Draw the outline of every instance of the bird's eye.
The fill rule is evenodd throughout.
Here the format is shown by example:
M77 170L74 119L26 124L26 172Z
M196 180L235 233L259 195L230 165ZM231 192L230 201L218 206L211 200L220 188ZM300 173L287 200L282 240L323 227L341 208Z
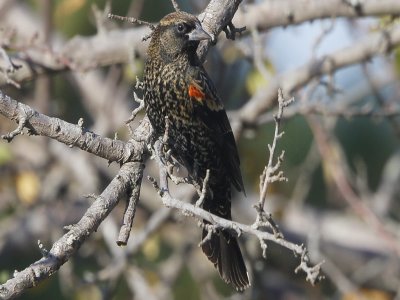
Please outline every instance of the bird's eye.
M181 33L185 32L186 28L185 24L181 23L180 22L177 26L177 29L179 33Z

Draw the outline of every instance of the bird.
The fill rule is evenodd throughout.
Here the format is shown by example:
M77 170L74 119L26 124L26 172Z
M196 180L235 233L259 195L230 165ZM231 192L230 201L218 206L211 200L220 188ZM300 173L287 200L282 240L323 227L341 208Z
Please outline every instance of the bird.
M176 11L163 17L152 32L144 69L144 100L146 112L157 137L164 136L166 128L166 119L168 123L167 146L174 158L187 169L189 177L201 187L209 169L208 189L202 205L203 209L222 218L232 220L231 211L231 192L232 185L239 191L244 191L243 181L240 169L240 162L237 148L230 124L222 102L217 93L213 83L203 66L196 53L200 41L211 39L210 35L203 29L200 22L196 16L182 11ZM212 262L224 281L233 285L236 290L242 291L250 286L249 275L236 237L226 230L218 229L210 237L208 234L207 221L203 221L203 227L201 248L208 258Z

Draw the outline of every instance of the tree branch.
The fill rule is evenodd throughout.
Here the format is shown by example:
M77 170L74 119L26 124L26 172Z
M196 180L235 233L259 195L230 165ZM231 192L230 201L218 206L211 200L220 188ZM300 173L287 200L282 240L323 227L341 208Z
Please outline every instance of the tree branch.
M9 279L6 283L0 285L0 299L11 299L21 294L27 289L35 286L58 270L70 257L76 253L82 244L99 226L117 204L120 198L125 195L137 176L141 176L144 166L141 162L130 162L122 166L118 174L91 206L77 224L68 227L68 232L57 241L54 244L49 252L44 257L32 264L24 270L14 273L14 278Z
M136 176L135 183L132 188L130 197L127 203L125 212L124 214L123 223L120 229L119 235L117 241L117 245L121 246L122 245L126 245L128 241L133 223L133 220L135 215L137 203L139 202L140 193L142 178L142 172L140 172L139 176Z
M400 3L396 0L385 0L379 1L369 0L361 1L359 9L351 6L342 0L311 1L265 1L258 4L247 5L245 10L236 12L241 0L232 1L228 0L212 0L203 12L199 16L204 28L215 38L212 42L202 43L198 53L200 58L204 59L209 48L223 30L230 27L233 17L233 23L240 25L245 25L249 28L257 28L261 30L266 30L273 27L290 25L322 18L341 17L356 17L361 15L365 16L400 15ZM89 37L76 37L54 52L46 51L42 49L34 48L27 51L22 50L11 58L16 65L23 66L11 74L0 72L0 87L12 81L16 84L32 79L41 74L52 72L58 72L72 69L82 71L112 64L129 62L132 50L144 58L147 45L141 41L142 37L148 34L147 26L145 26L122 30L115 30ZM6 60L0 60L0 67L8 65Z
M11 133L7 134L3 138L9 141L17 135L21 133L24 127L27 128L29 133L35 135L40 135L49 137L65 144L71 147L77 147L88 152L111 161L122 162L126 162L134 157L141 156L140 151L135 150L138 145L136 141L132 140L128 142L102 137L94 133L89 131L82 127L83 124L72 124L57 118L49 117L34 110L29 106L13 99L6 95L0 89L0 113L8 118L16 121L19 125L17 129ZM143 126L148 127L150 126L144 122Z
M267 193L269 183L272 183L278 181L287 181L287 179L279 169L283 160L284 155L284 151L282 151L278 158L276 163L274 163L276 145L278 140L283 136L284 132L280 130L280 125L283 115L283 110L294 101L294 98L287 100L283 98L282 92L279 88L278 95L278 113L274 117L275 121L275 125L274 136L272 144L268 144L269 156L268 162L261 176L260 185L260 197L259 201L258 206L259 211L263 211Z
M278 1L262 1L255 4L247 5L245 10L239 10L232 21L238 24L244 24L249 28L257 28L260 30L267 30L273 27L286 26L314 20L338 17L346 17L351 18L363 16L375 16L396 15L400 15L400 2L396 0L369 0L357 1L358 5L352 5L343 0L326 0L322 1L316 0L299 0L295 1L287 0L282 0Z

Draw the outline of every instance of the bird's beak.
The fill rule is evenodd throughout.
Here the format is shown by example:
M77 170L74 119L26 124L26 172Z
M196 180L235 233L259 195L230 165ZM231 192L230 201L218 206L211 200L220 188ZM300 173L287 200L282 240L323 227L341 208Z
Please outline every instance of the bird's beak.
M193 29L188 35L187 33L189 41L193 41L210 40L211 38L211 36L203 30L201 26L199 25L197 25L195 29Z

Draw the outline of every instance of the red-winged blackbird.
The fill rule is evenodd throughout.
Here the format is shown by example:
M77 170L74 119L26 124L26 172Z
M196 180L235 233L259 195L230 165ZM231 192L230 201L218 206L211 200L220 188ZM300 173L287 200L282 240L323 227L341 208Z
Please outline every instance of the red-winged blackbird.
M166 118L168 116L168 146L171 150L174 157L187 168L190 177L201 186L206 175L207 169L211 170L208 185L211 192L207 194L203 203L203 209L231 221L231 183L235 186L238 191L244 191L243 183L239 166L239 158L233 134L225 111L211 80L204 69L196 54L200 40L210 39L209 35L203 30L199 21L195 16L182 12L174 12L164 17L153 31L148 51L148 57L145 68L144 83L144 98L147 114L157 135L162 136L165 130ZM220 230L202 245L202 250L218 270L222 278L228 283L232 283L237 290L243 290L250 285L245 264L236 238L226 231ZM203 240L207 235L207 230L203 228Z

